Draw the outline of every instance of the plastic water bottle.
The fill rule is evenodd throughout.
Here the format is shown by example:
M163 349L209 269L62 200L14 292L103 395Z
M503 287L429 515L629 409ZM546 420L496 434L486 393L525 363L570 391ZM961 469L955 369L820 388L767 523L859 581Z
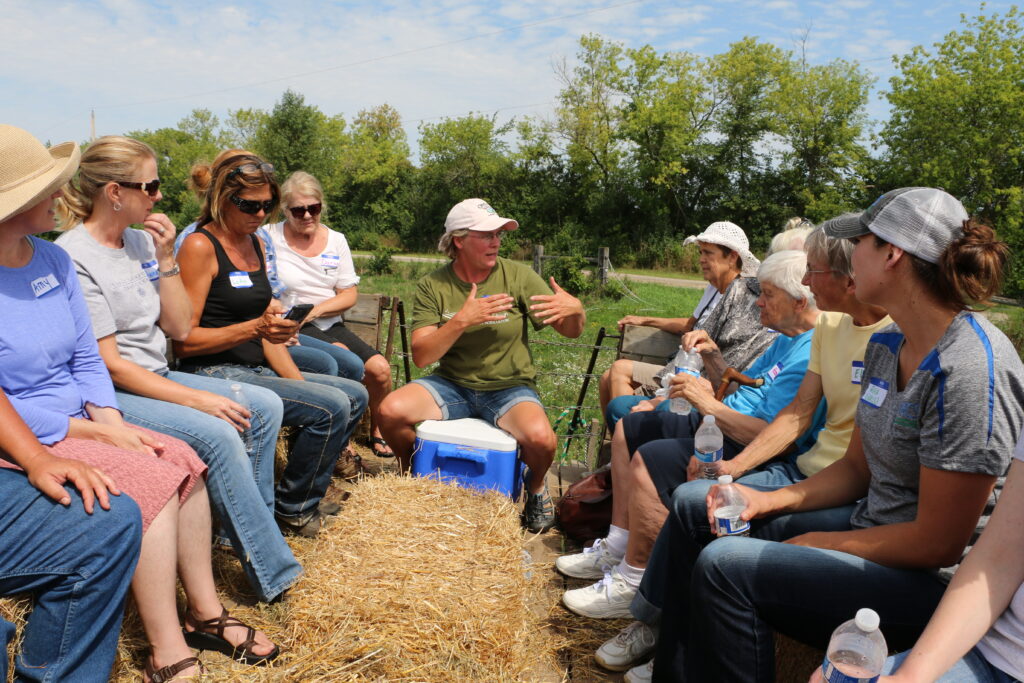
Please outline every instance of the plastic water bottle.
M229 386L232 393L232 400L239 404L246 409L250 411L250 420L251 422L251 405L246 396L240 383L233 383ZM242 441L247 452L251 452L254 446L253 441L252 427L250 422L250 427L240 434Z
M830 683L872 683L878 679L886 658L888 650L885 640L879 628L880 618L876 612L866 607L857 611L855 618L843 623L833 632L822 667L823 678Z
M695 433L694 446L694 456L701 464L704 479L715 480L718 476L718 465L723 457L723 433L717 426L715 416L708 415L703 418L702 423Z
M687 351L680 345L674 361L674 370L675 374L685 373L696 377L700 376L703 365L702 359L699 353L693 350ZM682 415L688 414L692 408L691 404L685 398L679 397L671 398L670 410L674 413Z
M733 484L732 475L723 475L718 478L718 488L716 494L714 515L716 523L716 532L718 536L749 536L750 523L741 519L741 515L748 505L740 492Z

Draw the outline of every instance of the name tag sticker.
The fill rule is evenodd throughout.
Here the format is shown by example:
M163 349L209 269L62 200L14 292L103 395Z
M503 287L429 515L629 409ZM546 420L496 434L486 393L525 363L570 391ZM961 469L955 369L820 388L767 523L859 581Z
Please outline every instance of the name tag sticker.
M864 365L862 361L852 361L851 376L851 384L861 384L864 371Z
M150 281L156 281L159 277L159 270L156 260L151 260L141 264L141 266L147 277Z
M60 286L60 282L53 273L36 279L30 283L34 296L38 298L50 291Z
M321 266L325 271L338 269L340 262L340 256L333 254L328 254L326 253L321 255Z
M876 408L881 406L885 400L889 389L889 383L883 380L876 378L872 378L869 383L869 387L864 392L861 398L861 401Z
M232 287L237 288L248 288L253 286L253 285L248 273L241 271L234 271L229 273L229 280Z
M768 371L768 377L773 380L779 375L785 365L781 362L779 362Z

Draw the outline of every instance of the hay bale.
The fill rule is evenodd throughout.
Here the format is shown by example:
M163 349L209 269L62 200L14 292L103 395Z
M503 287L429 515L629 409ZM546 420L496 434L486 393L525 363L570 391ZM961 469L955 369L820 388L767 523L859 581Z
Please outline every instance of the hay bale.
M16 596L8 598L0 598L0 618L14 624L17 630L14 640L8 647L7 653L8 663L8 672L13 672L15 653L19 650L22 638L25 621L32 607L32 600L26 596Z

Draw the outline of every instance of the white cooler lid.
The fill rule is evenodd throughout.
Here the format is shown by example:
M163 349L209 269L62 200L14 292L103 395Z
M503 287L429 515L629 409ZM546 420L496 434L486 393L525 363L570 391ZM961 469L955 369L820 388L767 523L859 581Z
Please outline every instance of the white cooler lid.
M517 443L507 432L492 426L485 421L477 418L466 418L455 420L428 420L421 423L416 430L417 437L425 440L499 451L514 451L517 447Z

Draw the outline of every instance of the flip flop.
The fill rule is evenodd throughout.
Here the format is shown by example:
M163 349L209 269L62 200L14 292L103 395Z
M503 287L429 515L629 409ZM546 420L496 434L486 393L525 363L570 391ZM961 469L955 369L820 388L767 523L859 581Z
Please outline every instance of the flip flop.
M370 444L372 452L376 457L385 458L394 457L394 453L383 438L379 437L370 437Z

